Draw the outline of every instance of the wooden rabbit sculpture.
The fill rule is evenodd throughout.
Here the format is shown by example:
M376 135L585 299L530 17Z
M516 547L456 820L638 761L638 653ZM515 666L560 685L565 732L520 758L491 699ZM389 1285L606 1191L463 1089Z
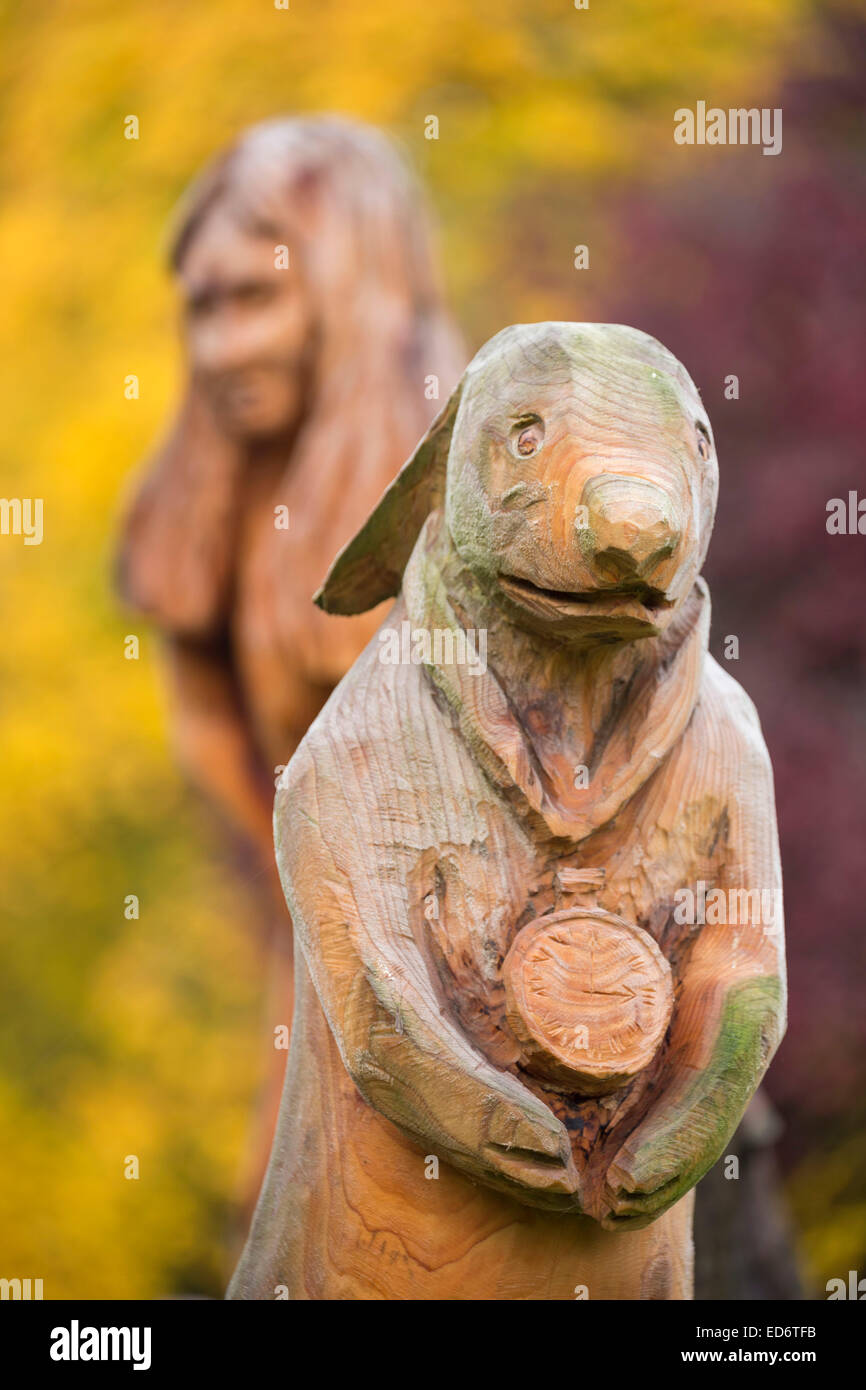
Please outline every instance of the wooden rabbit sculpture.
M652 337L620 325L546 323L506 328L476 355L445 408L358 535L337 558L316 601L329 612L353 614L400 593L390 614L315 721L280 780L275 817L278 862L300 945L293 1038L274 1151L248 1242L228 1295L235 1298L396 1299L659 1299L691 1297L693 1186L720 1156L785 1031L785 986L780 874L771 767L752 702L707 653L710 599L699 573L711 533L718 478L711 430L695 387L679 362Z

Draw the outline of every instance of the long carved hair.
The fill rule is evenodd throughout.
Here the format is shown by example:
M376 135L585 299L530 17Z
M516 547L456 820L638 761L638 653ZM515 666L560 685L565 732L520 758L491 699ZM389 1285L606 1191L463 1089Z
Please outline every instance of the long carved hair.
M226 202L243 225L289 245L312 305L314 327L309 389L278 494L293 499L288 546L285 532L262 529L256 564L268 639L298 655L298 605L305 605L304 623L324 619L309 601L336 551L348 540L423 433L438 406L424 382L436 376L441 400L446 399L464 364L461 346L445 311L418 191L390 142L379 132L337 117L277 119L252 128L202 174L182 207L170 253L175 271L211 210ZM193 374L168 438L152 458L127 516L118 581L124 597L166 629L189 636L210 635L224 626L232 600L239 515L247 463L246 450L220 428Z

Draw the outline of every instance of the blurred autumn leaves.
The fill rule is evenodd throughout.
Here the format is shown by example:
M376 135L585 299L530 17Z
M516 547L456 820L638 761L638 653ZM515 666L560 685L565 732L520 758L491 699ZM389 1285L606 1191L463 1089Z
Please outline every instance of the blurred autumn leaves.
M3 275L2 493L45 498L45 541L39 548L2 537L0 878L3 898L0 1275L44 1278L46 1296L121 1297L220 1291L230 1257L232 1209L253 1100L271 1036L261 1014L261 966L245 927L252 908L217 861L218 842L182 787L166 743L154 638L114 606L108 580L119 491L173 403L179 369L172 295L160 261L167 217L199 165L247 123L279 112L332 109L383 125L404 143L439 218L448 287L472 347L509 321L598 316L634 246L631 228L611 213L612 200L636 179L681 187L727 154L674 147L673 110L707 97L715 104L773 106L790 73L832 74L841 56L820 37L825 7L801 0L624 1L579 12L566 0L450 0L412 9L389 0L293 0L289 11L243 0L186 5L148 0L64 0L38 7L18 1L4 8L0 259ZM757 179L775 162L752 150L733 153ZM572 268L574 244L590 245L590 282ZM123 660L123 635L140 632L141 660ZM123 1178L126 1155L139 1155L141 1179ZM122 138L126 115L139 116L140 139ZM139 895L140 919L123 918L126 895ZM140 400L123 398L128 373L141 380ZM439 140L424 140L425 117L438 116Z

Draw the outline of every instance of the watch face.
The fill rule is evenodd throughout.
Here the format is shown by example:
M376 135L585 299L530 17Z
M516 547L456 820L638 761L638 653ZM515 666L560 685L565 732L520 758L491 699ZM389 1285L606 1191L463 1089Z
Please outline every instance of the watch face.
M566 909L532 921L518 933L503 966L508 1023L522 1046L520 1065L558 1090L590 1096L610 1092L625 1084L648 1064L665 1036L673 1008L673 985L670 967L654 939L643 929L602 910Z

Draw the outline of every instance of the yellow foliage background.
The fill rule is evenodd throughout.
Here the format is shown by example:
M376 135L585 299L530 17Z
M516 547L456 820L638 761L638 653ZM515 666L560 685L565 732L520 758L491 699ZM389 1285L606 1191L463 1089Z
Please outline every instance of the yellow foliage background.
M566 0L444 0L414 8L388 0L291 0L290 10L251 0L52 0L4 5L0 249L3 278L2 491L45 499L45 538L41 547L2 537L0 880L3 884L0 1275L44 1278L46 1297L149 1297L180 1292L220 1293L233 1256L238 1178L270 1038L262 1027L262 967L245 928L252 907L174 768L167 740L154 639L116 606L109 575L119 499L129 474L159 431L177 392L180 366L172 291L162 265L165 226L174 203L203 161L252 121L284 111L335 110L384 125L403 145L427 186L439 224L448 287L472 348L506 322L568 315L530 244L515 254L509 209L531 206L540 176L561 179L590 217L593 191L655 168L672 176L672 110L709 93L717 104L770 104L783 74L814 62L810 35L816 7L805 0L624 0L579 11ZM540 256L570 257L577 230L549 226L539 198ZM124 660L123 637L141 635L141 660ZM124 898L140 896L140 921L124 919ZM141 378L140 400L123 398L128 373ZM123 1178L129 1154L139 1155L140 1181ZM423 139L428 114L439 117L440 140ZM128 114L139 116L140 139L122 136Z

